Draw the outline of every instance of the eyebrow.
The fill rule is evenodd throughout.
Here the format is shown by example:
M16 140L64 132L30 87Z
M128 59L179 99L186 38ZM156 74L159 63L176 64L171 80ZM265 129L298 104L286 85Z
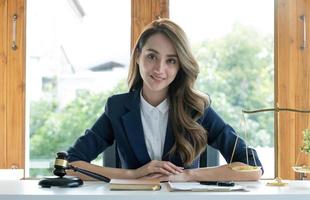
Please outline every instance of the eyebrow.
M151 51L157 54L161 54L159 52L154 49L150 48L149 48L145 50ZM175 58L179 57L175 54L168 54L167 57L177 57Z

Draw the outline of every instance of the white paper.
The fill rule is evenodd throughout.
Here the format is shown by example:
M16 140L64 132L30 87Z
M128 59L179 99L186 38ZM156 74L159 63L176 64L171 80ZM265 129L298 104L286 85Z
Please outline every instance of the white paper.
M240 185L230 186L231 187L225 186L207 185L203 185L198 182L168 182L169 188L170 186L171 191L184 191L203 192L221 192L240 191L247 191L245 187Z

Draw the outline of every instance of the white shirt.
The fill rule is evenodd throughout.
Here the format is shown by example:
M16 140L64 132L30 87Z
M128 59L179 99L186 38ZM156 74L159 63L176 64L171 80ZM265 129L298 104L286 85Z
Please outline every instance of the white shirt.
M148 153L152 161L153 160L162 160L162 157L165 139L168 120L168 112L169 108L168 99L166 99L160 103L156 108L150 104L143 98L142 93L142 89L140 94L141 100L140 108L142 124L144 132L145 141Z

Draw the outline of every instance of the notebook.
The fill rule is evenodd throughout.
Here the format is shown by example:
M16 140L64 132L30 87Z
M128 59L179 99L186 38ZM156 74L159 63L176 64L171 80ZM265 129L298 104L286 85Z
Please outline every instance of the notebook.
M160 182L158 179L149 179L145 180L139 179L111 179L110 184L110 190L152 190L150 191L160 190L161 187Z
M202 185L198 182L168 182L168 186L171 192L172 191L183 191L202 192L222 192L241 191L248 191L245 187L240 185L230 186L225 186L207 185Z

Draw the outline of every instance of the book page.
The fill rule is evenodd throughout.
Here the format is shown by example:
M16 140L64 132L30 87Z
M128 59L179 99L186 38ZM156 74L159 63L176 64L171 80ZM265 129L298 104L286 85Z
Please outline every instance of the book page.
M221 192L240 191L247 191L245 187L240 185L236 185L231 187L225 186L207 185L202 185L198 182L168 182L168 185L170 189L170 191L187 191L200 192L198 191L205 192Z

